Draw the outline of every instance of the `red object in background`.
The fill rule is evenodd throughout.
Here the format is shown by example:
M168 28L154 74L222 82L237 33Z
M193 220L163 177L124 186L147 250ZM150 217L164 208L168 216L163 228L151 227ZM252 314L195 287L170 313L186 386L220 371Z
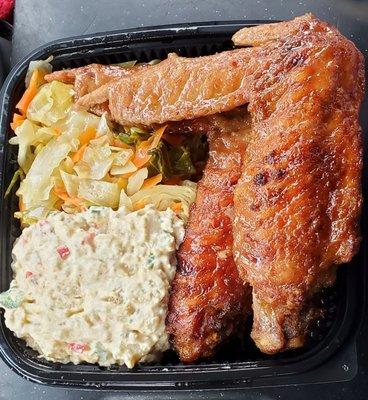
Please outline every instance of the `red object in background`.
M0 19L2 19L6 20L10 18L14 7L15 0L0 0Z

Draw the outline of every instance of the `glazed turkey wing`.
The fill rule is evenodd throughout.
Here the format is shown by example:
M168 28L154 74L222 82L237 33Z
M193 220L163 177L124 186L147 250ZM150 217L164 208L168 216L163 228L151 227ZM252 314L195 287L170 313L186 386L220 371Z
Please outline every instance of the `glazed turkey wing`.
M172 55L159 64L107 83L80 98L76 104L84 110L107 103L112 119L125 125L148 125L196 118L231 110L247 103L252 119L251 145L244 146L237 142L242 136L222 132L223 137L215 135L209 126L210 157L198 189L198 196L191 213L186 238L179 252L179 266L172 292L168 322L174 345L185 362L212 354L219 342L228 335L241 317L241 306L237 305L243 289L233 268L233 259L229 255L233 230L235 261L242 279L253 287L254 322L252 336L259 348L267 354L301 346L313 313L310 300L320 289L333 283L337 265L350 260L356 252L360 241L358 223L362 199L360 185L362 161L362 149L358 119L359 107L363 97L364 81L363 57L355 47L334 28L308 14L288 22L244 29L233 36L237 45L255 46L192 59ZM240 160L244 160L242 176L235 189L234 204L235 218L231 229L232 192L239 175ZM215 161L223 151L225 167L219 168ZM238 155L237 161L229 156L228 148ZM215 226L215 235L209 234Z
M360 240L358 224L362 199L360 185L362 162L362 147L358 120L359 108L363 95L364 73L362 56L352 43L339 34L337 30L309 16L290 37L277 39L274 51L284 53L283 61L276 64L269 60L268 68L261 62L262 73L250 98L249 109L253 117L253 139L245 154L243 174L235 190L234 248L236 261L243 279L252 285L254 318L252 336L259 348L267 354L302 346L313 311L309 302L313 295L323 287L331 285L335 278L336 265L349 261L357 251ZM249 36L246 30L237 34L238 39L243 36L248 39L243 44L249 44Z
M50 82L56 80L68 84L74 84L75 100L77 100L82 97L108 83L136 72L145 67L144 65L136 66L127 68L125 67L111 65L93 64L73 69L67 69L53 72L45 76L45 81ZM100 115L104 112L109 112L108 104L107 100L103 103L97 104L88 109L96 114Z
M320 22L311 14L306 14L302 16L297 17L292 20L277 23L265 24L242 29L237 32L233 35L232 40L236 46L258 46L266 44L267 42L279 40L298 33L300 35L303 30L308 30L311 28L311 24Z
M249 135L250 121L246 111L242 110L234 116L214 116L214 118L191 122L190 129L196 131L207 131L209 146L209 158L202 180L199 182L196 201L192 207L184 241L177 254L178 264L177 271L173 284L169 304L169 311L167 319L167 328L171 336L173 345L183 362L192 362L200 358L211 357L220 343L244 323L250 304L249 290L243 284L234 261L232 250L233 238L232 234L233 190L241 172L242 157Z
M123 125L142 125L161 124L167 121L179 121L218 113L231 110L248 102L249 85L251 81L243 78L251 73L257 66L252 49L240 49L220 53L210 56L191 58L180 57L175 54L169 54L168 58L160 63L121 79L107 84L79 99L75 106L80 109L89 109L94 106L108 101L111 117L115 121Z
M236 262L243 279L253 285L253 300L254 322L252 335L257 345L262 351L270 353L301 346L313 313L308 301L320 288L331 284L334 280L336 265L350 260L357 250L359 242L358 222L361 204L360 176L362 160L358 112L363 93L363 59L356 47L334 29L309 14L289 22L267 27L242 30L235 37L237 44L257 46L194 59L186 59L174 56L155 66L101 88L79 100L88 107L96 102L109 100L109 107L114 120L126 124L148 124L186 119L225 111L248 102L253 124L252 131L253 140L246 154L242 179L235 192L235 216L234 229ZM182 300L172 304L170 313L181 313L186 299L190 305L191 291L183 292ZM195 346L195 342L176 340L176 349ZM195 320L196 309L192 308L185 312ZM186 256L183 249L184 260L192 258L190 251ZM176 329L176 334L183 336L187 333ZM200 214L206 216L205 207ZM179 270L177 282L182 278ZM196 203L201 204L201 195Z

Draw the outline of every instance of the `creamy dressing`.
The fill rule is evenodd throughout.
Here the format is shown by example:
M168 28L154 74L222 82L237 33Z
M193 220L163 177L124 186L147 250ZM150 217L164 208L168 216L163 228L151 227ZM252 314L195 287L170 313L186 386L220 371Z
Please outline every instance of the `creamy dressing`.
M13 265L14 277L9 291L2 294L2 304L5 308L6 325L19 337L48 360L66 363L71 361L76 364L82 362L96 363L106 366L116 363L133 367L138 361L154 361L161 353L169 348L168 335L165 328L165 322L170 284L175 275L176 265L175 252L184 236L183 222L170 210L158 211L151 205L130 214L123 209L116 211L101 207L92 207L87 211L76 214L56 213L25 229L13 248Z

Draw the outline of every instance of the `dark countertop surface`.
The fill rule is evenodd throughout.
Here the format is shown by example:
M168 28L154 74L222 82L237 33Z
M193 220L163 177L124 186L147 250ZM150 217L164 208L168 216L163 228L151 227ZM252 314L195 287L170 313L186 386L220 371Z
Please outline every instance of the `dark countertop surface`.
M185 1L171 0L117 0L99 1L69 0L57 1L39 0L35 2L31 0L17 0L15 12L15 26L13 46L13 64L36 47L55 39L71 36L111 30L187 22L234 20L272 20L289 19L307 12L312 12L322 19L329 21L341 29L344 34L356 42L367 53L367 49L362 42L361 34L368 25L368 2L364 0L312 0L308 1L288 0L189 0Z
M367 58L368 52L368 0L319 0L305 1L273 0L189 0L185 1L169 0L117 0L101 1L65 0L61 1L51 0L17 0L15 12L12 60L13 65L35 48L52 40L65 37L104 31L183 22L217 21L224 20L276 20L289 19L307 12L312 12L322 19L329 21L338 27L343 34L355 42ZM86 390L80 391L48 387L30 382L18 376L0 360L0 400L85 400L106 399L113 400L128 397L138 399L193 398L221 399L227 392L219 391L209 393L201 392L192 393L186 392L169 392L165 396L159 395L116 392ZM256 389L249 388L230 398L267 399L350 399L359 400L368 398L368 379L364 377L368 371L368 357L365 353L368 347L359 346L358 353L361 358L356 377L351 381L321 385L296 386L292 383L287 387ZM360 341L366 343L363 336ZM367 325L363 331L368 332Z

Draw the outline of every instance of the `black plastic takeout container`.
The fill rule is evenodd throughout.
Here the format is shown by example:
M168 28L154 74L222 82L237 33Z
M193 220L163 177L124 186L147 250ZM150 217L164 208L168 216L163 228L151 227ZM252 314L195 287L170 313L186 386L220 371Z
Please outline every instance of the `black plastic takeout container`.
M315 320L306 345L303 349L274 356L266 356L257 351L249 338L242 341L235 339L226 345L214 359L193 365L182 365L173 353L165 355L160 364L136 366L132 371L123 366L104 368L93 365L78 365L53 363L45 361L12 334L5 326L3 312L0 321L0 354L7 364L21 375L36 382L52 385L62 385L72 387L93 387L101 389L117 389L150 391L167 390L193 390L255 387L286 384L339 381L352 379L356 373L357 367L351 340L357 331L365 308L366 279L363 255L365 251L363 243L359 254L350 264L340 267L335 287L326 290L318 301L325 310L325 317ZM17 208L16 189L4 200L4 193L16 168L16 147L7 144L12 134L9 124L17 101L24 90L24 78L30 60L45 59L52 54L54 70L76 67L96 62L108 64L132 60L146 61L165 58L169 52L176 52L183 56L197 56L210 54L232 48L231 35L241 27L265 23L261 21L237 22L187 24L99 34L55 41L36 50L14 68L2 88L1 101L0 137L1 193L0 230L1 238L0 291L7 290L11 279L11 249L15 239L20 233L19 223L11 216ZM340 368L348 358L350 367Z

